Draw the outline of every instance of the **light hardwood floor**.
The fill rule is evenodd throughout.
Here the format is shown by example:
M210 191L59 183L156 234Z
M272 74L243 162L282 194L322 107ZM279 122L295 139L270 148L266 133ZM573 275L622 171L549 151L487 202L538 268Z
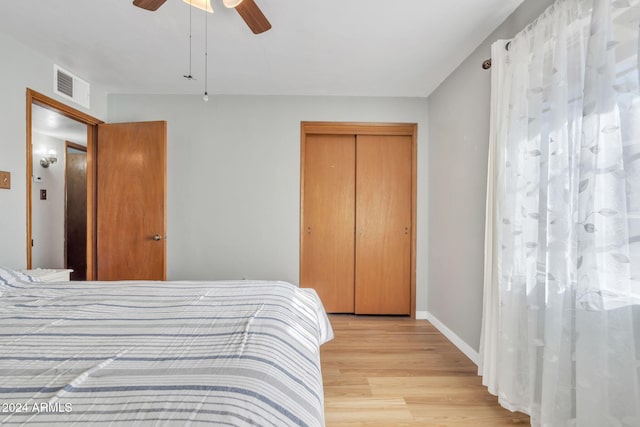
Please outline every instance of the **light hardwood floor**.
M332 315L331 320L335 334L334 340L322 346L321 355L325 395L326 427L384 427L461 425L474 426L529 425L529 417L521 413L513 413L499 406L496 397L489 394L477 374L477 367L426 320L414 320L406 318Z

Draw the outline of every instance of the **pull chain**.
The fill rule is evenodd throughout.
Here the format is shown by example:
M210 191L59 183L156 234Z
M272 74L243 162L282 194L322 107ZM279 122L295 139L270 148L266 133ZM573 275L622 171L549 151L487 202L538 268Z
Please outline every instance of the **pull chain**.
M208 29L208 24L207 26L208 20L208 13L205 12L205 89L203 99L206 103L209 99L207 90L208 80Z
M189 2L189 37L189 70L188 74L183 76L184 77L188 80L195 80L195 79L192 75L192 7L191 0Z

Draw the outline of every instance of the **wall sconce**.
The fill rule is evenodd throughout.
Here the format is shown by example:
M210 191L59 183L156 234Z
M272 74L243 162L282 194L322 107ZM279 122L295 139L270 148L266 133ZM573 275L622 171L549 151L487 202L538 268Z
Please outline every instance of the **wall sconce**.
M44 168L48 168L50 164L53 164L57 163L57 156L56 151L52 149L48 151L48 155L46 157L42 157L40 161L40 165Z

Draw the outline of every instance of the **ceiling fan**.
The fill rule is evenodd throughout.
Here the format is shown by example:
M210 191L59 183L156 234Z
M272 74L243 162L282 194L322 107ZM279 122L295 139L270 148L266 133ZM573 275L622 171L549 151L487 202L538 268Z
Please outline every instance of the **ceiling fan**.
M229 8L235 8L245 22L254 34L259 34L270 29L271 25L260 9L253 0L223 0L224 5ZM154 11L164 4L166 0L134 0L133 3L136 6L150 11ZM211 0L199 1L193 0L193 6L212 12L209 2ZM204 3L204 6L196 4L198 3ZM182 0L189 3L189 0Z

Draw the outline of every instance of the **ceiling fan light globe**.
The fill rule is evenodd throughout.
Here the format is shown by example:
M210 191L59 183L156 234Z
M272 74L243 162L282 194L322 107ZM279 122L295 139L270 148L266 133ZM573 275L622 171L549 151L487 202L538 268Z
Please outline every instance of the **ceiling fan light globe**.
M230 8L234 8L238 6L244 0L223 0L223 3L225 7Z
M205 11L209 13L214 13L210 0L183 0L183 2L197 8Z

